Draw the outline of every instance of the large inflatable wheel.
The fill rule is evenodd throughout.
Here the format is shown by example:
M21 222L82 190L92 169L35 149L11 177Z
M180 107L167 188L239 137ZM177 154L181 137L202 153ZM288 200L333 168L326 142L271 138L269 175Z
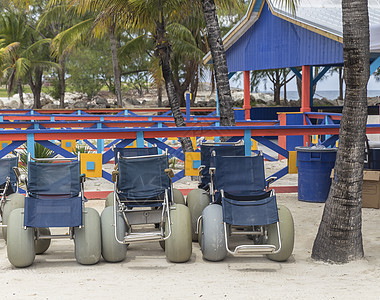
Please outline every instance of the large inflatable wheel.
M95 209L91 208L85 208L83 214L83 225L81 228L77 227L74 228L75 252L75 257L78 263L85 265L95 264L99 261L101 254L101 237L100 218L98 213Z
M109 193L106 199L105 203L105 207L113 206L114 204L114 192L110 192L112 193Z
M8 222L7 239L7 251L8 259L13 266L18 267L28 267L34 262L35 256L34 229L30 228L24 229L24 208L18 208L13 210L10 214Z
M202 214L203 209L210 204L210 198L209 193L201 189L193 189L195 190L191 190L187 196L187 206L189 207L191 216L192 232L192 240L194 241L198 241L198 235L194 232L196 232L197 222L198 219Z
M222 206L217 204L213 204L208 206L203 210L202 219L202 228L201 247L204 259L211 261L220 261L224 259L227 255L227 251L225 243L225 239L223 221L223 215Z
M13 193L6 197L6 201L5 201L3 210L2 219L2 224L7 226L8 222L9 216L12 210L13 210L17 208L24 208L25 196L21 194L17 193ZM2 227L2 231L3 237L6 241L7 239L7 227Z
M115 235L114 209L114 206L107 206L103 211L101 215L102 249L102 255L104 259L108 262L119 262L124 260L126 256L127 249L127 245L121 244L116 240ZM121 214L118 211L116 220L117 226L117 236L119 240L124 240L125 235L127 226Z
M185 199L181 191L175 188L173 188L173 197L174 203L179 204L185 205Z
M188 261L190 259L192 252L191 225L191 219L189 209L184 205L176 204L170 207L171 234L170 236L165 242L165 252L166 256L169 261L179 263ZM168 235L168 221L166 218L165 225L165 231Z
M267 257L272 260L277 261L286 261L291 255L293 251L294 243L294 222L291 213L288 208L282 205L279 205L278 208L279 224L280 228L281 242L282 246L280 252L276 254L268 254ZM277 226L276 224L272 224L268 226L268 244L274 245L277 247L279 246L278 239Z
M51 239L38 239L40 240L35 240L35 253L38 254L42 254L47 251L51 243ZM38 230L40 235L51 235L50 229L48 228L39 228Z

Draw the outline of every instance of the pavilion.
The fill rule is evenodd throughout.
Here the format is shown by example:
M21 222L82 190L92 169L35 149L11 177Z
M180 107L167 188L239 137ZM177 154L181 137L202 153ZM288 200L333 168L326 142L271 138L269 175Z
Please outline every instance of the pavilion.
M246 120L250 118L250 71L283 68L290 68L302 81L302 89L301 112L309 112L312 105L312 93L313 87L322 76L333 66L343 66L343 33L341 15L341 0L300 0L295 15L279 5L278 1L266 0L251 0L246 14L240 22L235 25L223 39L230 78L238 71L244 71L244 107ZM368 0L369 10L371 45L371 75L380 65L380 5L378 0ZM322 71L315 77L313 77L313 66L323 67ZM211 53L208 53L203 60L208 63L211 59ZM302 67L302 72L297 71L297 67Z

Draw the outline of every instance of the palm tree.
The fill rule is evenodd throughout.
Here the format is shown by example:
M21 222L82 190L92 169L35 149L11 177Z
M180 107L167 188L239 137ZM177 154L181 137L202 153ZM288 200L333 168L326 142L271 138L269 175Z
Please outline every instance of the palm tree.
M44 59L43 53L48 51L48 48L43 46L50 45L51 39L40 39L34 30L26 24L25 18L22 14L18 14L11 12L7 12L0 16L0 47L2 47L3 57L2 71L8 79L8 95L12 92L14 86L17 84L18 92L20 96L21 108L24 105L22 93L22 79L28 80L34 96L34 108L40 108L40 96L42 84L43 69L58 68L60 67L56 64Z
M369 77L369 33L368 0L359 0L355 1L342 0L343 36L344 74L346 90L339 135L339 147L336 160L334 177L328 198L326 202L322 219L312 250L312 258L324 261L343 263L362 258L364 254L363 248L361 227L362 223L361 210L363 174L364 151L367 115L367 85Z
M72 10L65 5L58 5L48 4L43 7L43 12L39 18L36 30L44 32L44 35L52 39L52 46L56 45L56 41L54 39L61 33L71 27L75 24L81 23L82 19L76 18ZM68 47L66 49L62 49L63 47L58 49L54 49L52 54L53 58L60 66L58 73L59 94L60 102L60 108L64 108L64 100L66 88L66 60L69 54Z

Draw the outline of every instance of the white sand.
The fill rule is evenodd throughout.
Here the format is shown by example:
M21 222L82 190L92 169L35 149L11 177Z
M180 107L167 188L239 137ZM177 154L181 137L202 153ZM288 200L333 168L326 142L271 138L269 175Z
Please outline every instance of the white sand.
M213 263L204 261L197 243L193 243L193 253L190 261L183 264L176 264L168 262L158 243L137 244L129 247L125 262L110 264L101 260L99 264L92 266L84 266L77 264L74 258L74 242L69 240L53 240L51 246L44 255L37 256L33 265L25 269L17 269L11 266L7 259L5 241L0 239L1 299L130 299L222 299L379 299L380 289L380 260L379 256L380 236L378 226L380 210L370 209L363 209L363 230L365 253L365 259L343 265L331 265L313 261L310 257L312 245L322 213L323 205L297 201L297 194L278 194L278 202L289 207L294 215L296 235L294 252L288 262L282 263L273 262L261 256L250 258L227 257L223 262ZM90 201L89 205L102 211L103 201Z
M292 257L285 263L273 262L262 256L250 258L227 257L223 262L212 263L204 261L198 244L193 242L193 253L189 262L181 264L170 263L166 260L164 252L157 243L136 244L129 247L126 260L121 263L109 264L102 260L95 266L83 266L76 263L74 256L74 243L70 240L53 240L51 246L45 254L37 256L33 266L21 270L12 267L7 258L5 240L0 239L0 299L200 299L369 299L380 299L380 234L379 230L380 210L372 209L363 209L363 231L365 259L343 265L332 265L314 261L310 257L312 246L320 221L323 209L323 204L301 202L297 200L297 194L277 194L278 203L285 205L292 211L295 223L295 246ZM113 185L97 180L87 180L85 190L111 190ZM288 175L274 185L297 185L297 175ZM286 165L286 161L272 163L266 162L267 175ZM194 188L197 182L191 182L188 177L175 184L179 188ZM103 200L92 200L87 204L101 212L104 205Z

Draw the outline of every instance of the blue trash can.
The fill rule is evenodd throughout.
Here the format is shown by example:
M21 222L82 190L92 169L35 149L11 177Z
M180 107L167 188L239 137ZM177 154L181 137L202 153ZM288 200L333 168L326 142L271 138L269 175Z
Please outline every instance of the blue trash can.
M380 142L378 141L368 141L366 149L366 155L367 159L364 165L364 168L367 169L376 170L380 170Z
M312 147L296 147L297 155L298 179L298 198L300 201L313 202L317 202L321 203L326 201L329 193L331 182L331 172L334 167L336 158L336 148L323 148L316 146Z

